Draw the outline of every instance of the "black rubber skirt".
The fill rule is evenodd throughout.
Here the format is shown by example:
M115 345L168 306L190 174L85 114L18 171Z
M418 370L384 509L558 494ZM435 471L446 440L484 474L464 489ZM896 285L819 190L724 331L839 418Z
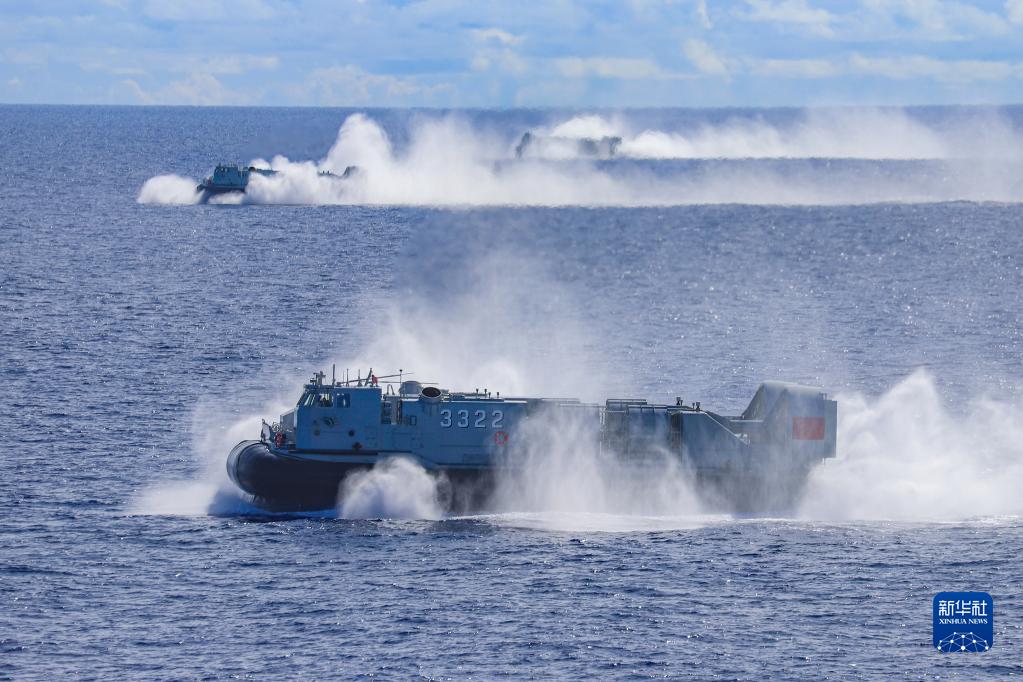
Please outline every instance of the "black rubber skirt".
M243 491L252 496L254 503L263 508L275 511L307 511L336 508L342 482L350 473L372 469L371 465L361 462L309 460L276 453L264 442L249 440L240 442L231 451L227 459L227 472L232 481ZM466 512L485 508L493 487L493 473L485 468L449 469L432 472L437 478L438 503L449 511Z
M245 492L253 496L256 503L263 508L295 511L328 509L336 506L339 487L345 476L354 471L371 468L365 464L313 461L279 455L271 451L265 443L260 441L242 441L232 449L227 460L227 472L233 482Z

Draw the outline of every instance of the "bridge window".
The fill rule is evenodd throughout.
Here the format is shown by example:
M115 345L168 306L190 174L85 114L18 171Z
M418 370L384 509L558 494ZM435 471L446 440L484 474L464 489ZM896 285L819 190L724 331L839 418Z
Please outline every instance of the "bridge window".
M320 391L310 390L303 395L298 404L300 406L309 407L313 406L322 407L332 407L334 403L333 397L330 391ZM347 398L347 394L345 394L344 398Z

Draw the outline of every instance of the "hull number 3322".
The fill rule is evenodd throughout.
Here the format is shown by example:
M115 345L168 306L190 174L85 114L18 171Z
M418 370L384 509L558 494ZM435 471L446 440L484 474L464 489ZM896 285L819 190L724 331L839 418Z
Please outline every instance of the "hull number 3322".
M503 411L495 410L489 413L485 410L461 410L453 411L449 409L442 409L440 413L440 426L444 428L456 427L463 428L479 428L483 429L490 428L497 429L503 427Z

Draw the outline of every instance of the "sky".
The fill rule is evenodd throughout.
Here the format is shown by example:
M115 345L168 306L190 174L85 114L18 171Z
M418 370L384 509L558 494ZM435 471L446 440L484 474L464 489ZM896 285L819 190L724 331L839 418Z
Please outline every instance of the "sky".
M0 0L0 103L398 107L689 107L857 105L1023 104L1023 0L956 1L920 0L623 0L619 2L439 0L106 0L102 2Z

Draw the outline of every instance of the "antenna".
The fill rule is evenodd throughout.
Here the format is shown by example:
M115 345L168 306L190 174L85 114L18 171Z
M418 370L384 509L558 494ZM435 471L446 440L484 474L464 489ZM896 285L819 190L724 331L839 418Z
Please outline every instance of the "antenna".
M332 380L331 384L336 386L336 364L332 363Z
M401 378L401 374L393 374L391 375L377 375L378 382L379 381L385 379L391 379L395 377L399 377L399 379ZM414 374L410 373L410 376Z

